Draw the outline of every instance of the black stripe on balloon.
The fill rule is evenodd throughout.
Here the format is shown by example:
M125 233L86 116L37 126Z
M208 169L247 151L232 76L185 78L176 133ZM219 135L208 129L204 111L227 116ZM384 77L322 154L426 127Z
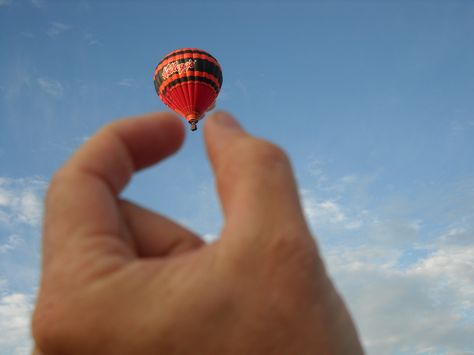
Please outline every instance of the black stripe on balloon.
M222 73L219 67L212 62L204 59L198 59L186 58L184 59L180 59L173 61L179 64L187 62L191 60L194 61L194 68L190 68L189 71L198 71L205 72L214 76L218 82L221 88L223 79ZM162 76L163 71L166 66L164 66L157 74L155 78L159 85L165 81ZM172 63L174 62L169 62Z
M169 64L180 60L186 61L187 60L195 60L202 59L200 60L205 60L207 59L197 58L181 58L180 54L185 53L189 53L193 54L194 53L203 55L208 57L209 62L217 66L217 71L221 74L217 75L216 74L216 78L220 78L220 83L222 86L222 74L220 68L218 64L217 65L211 62L211 58L215 60L217 63L217 61L213 56L208 53L204 52L205 51L185 50L187 51L182 51L171 54L166 57L160 61L155 69L161 66L163 62L168 62L164 67ZM176 59L172 58L174 57L178 57ZM160 80L162 80L161 76L160 75Z
M160 63L176 55L178 55L190 53L194 53L206 55L217 61L217 59L210 54L204 51L198 50L184 50L180 51L174 52L166 56L162 59Z
M154 86L157 93L159 96L159 88L160 84L155 80L154 81Z
M163 95L165 95L167 91L171 89L173 87L179 84L191 81L195 81L202 82L209 84L215 91L217 94L219 91L219 89L213 81L207 78L199 76L185 76L187 77L182 77L172 81L164 88L163 89L161 93Z

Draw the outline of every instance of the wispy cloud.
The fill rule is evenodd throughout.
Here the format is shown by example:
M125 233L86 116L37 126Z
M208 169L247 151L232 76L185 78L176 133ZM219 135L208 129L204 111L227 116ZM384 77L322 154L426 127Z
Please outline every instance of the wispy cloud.
M50 37L56 37L60 35L71 28L72 27L68 25L61 22L51 22L46 32Z
M42 90L49 95L58 98L64 95L64 88L62 84L59 81L47 78L42 77L37 79L37 83L39 86L41 90Z
M241 79L237 79L234 84L242 93L244 97L248 97L249 95L249 91L248 87Z
M453 222L435 230L429 226L434 223L426 219L426 211L417 210L412 202L411 213L407 214L405 205L377 196L378 203L374 203L371 190L377 181L377 174L361 174L351 173L338 177L330 176L321 161L312 159L307 171L313 178L314 184L301 189L305 214L316 234L331 275L337 284L353 313L368 354L387 355L396 353L423 354L460 354L474 351L470 335L474 332L474 250L474 216L471 209L474 202L473 185L462 182L444 190L442 198L433 194L417 197L418 203L423 206L435 205L441 215L448 215L452 209L452 202L456 203L456 217ZM465 192L459 197L459 189ZM444 208L440 201L446 201Z
M27 89L33 87L32 83L33 81L30 72L26 66L21 60L12 69L10 73L11 79L7 81L6 87L2 90L4 98L8 101L13 101L22 96L22 95Z
M309 221L310 221L317 226L325 226L330 225L341 226L347 229L356 229L361 227L363 223L362 217L351 217L347 216L342 207L336 200L326 199L319 200L308 190L302 190L301 192L303 207L305 213Z
M221 89L220 93L219 91L218 101L228 101L231 97L230 93L226 90L225 89Z
M0 284L0 353L20 355L31 353L30 320L34 296L37 284L39 259L38 250L38 238L42 209L42 199L46 186L46 181L38 177L16 178L0 176L0 258L1 262Z
M474 129L474 120L470 119L472 120L455 120L451 121L450 125L451 133L459 133L466 132L466 131Z
M0 0L0 7L3 6L7 6L12 4L12 0Z
M42 214L42 210L41 195L46 186L46 182L40 178L16 179L0 177L0 224L25 224L35 228L39 226Z
M354 316L368 355L415 354L466 354L474 351L471 340L474 329L474 241L474 215L471 207L474 203L473 184L461 182L445 189L442 198L433 194L419 195L417 204L421 206L434 205L444 214L443 209L450 210L454 200L457 206L456 217L452 224L446 223L444 227L433 230L427 216L413 204L413 199L408 199L412 209L410 213L406 213L406 205L382 196L374 192L380 172L363 173L349 172L336 177L331 174L322 160L312 159L308 164L301 193L307 219L316 233L319 245L331 276L336 283ZM212 184L208 183L199 186L188 198L190 210L208 213L189 213L181 222L203 233L205 240L209 242L216 240L219 229L219 215ZM463 191L462 197L457 196L459 190ZM440 201L446 201L445 207L441 206Z
M412 266L404 269L399 267L399 262L404 254L392 249L379 246L364 245L358 248L339 247L330 249L326 256L331 272L352 310L369 354L386 355L397 353L423 353L420 349L432 348L429 353L453 354L471 350L471 335L474 331L474 327L472 303L474 287L474 282L472 278L474 247L464 248L453 246L446 250L438 249L423 257Z
M36 37L34 33L27 31L22 31L21 33L20 31L20 36L25 37L23 38L27 38L29 39L34 38Z
M131 87L135 86L135 81L132 79L128 78L124 78L117 82L118 87L119 86L124 87Z
M192 169L185 167L183 173L183 179L178 182L176 186L180 184L193 187L192 191L188 192L183 196L188 202L185 207L183 217L178 218L178 222L184 225L202 235L204 240L208 242L215 240L219 234L220 225L222 220L216 193L214 186L212 181L203 181L196 185L196 178L195 173ZM182 189L176 191L177 195L180 196Z
M26 355L31 353L31 344L29 327L32 308L32 297L22 293L8 293L0 295L0 328L2 336L0 338L0 349L4 355L5 354Z
M87 43L87 44L91 46L98 45L102 45L102 44L97 38L95 34L91 33L85 33L84 35L84 39Z
M79 3L79 8L83 11L87 12L91 10L91 5L88 0L81 0Z
M8 237L6 242L2 244L0 244L0 254L3 253L13 250L20 245L23 241L23 240L19 235L13 234Z
M37 8L41 8L45 7L46 3L46 1L44 0L30 0L31 4L35 7Z

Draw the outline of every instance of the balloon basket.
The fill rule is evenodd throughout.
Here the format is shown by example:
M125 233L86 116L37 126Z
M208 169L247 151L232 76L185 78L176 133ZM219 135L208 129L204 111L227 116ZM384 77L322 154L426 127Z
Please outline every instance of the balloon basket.
M198 120L190 120L189 123L191 126L191 131L195 131L197 130L197 126Z

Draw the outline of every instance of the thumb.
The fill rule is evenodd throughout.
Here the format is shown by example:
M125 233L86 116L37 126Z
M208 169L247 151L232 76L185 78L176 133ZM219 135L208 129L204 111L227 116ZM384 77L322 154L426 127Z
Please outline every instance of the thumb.
M207 150L215 174L218 192L226 221L226 230L238 231L239 239L248 238L255 245L256 239L266 245L265 239L278 237L292 231L290 234L296 238L310 238L303 215L295 182L289 160L283 150L273 144L247 134L229 114L222 112L216 112L206 120L204 128ZM304 229L305 233L294 233L295 230L300 231Z

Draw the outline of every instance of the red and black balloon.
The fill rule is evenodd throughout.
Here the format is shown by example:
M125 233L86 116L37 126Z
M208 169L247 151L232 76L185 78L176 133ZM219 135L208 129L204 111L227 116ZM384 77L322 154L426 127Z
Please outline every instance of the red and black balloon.
M216 59L210 54L203 50L195 48L182 48L171 52L162 59L157 66L154 73L154 83L156 91L163 102L174 111L183 116L191 125L191 130L196 130L198 121L204 117L205 112L212 108L221 88L223 79L220 65Z

